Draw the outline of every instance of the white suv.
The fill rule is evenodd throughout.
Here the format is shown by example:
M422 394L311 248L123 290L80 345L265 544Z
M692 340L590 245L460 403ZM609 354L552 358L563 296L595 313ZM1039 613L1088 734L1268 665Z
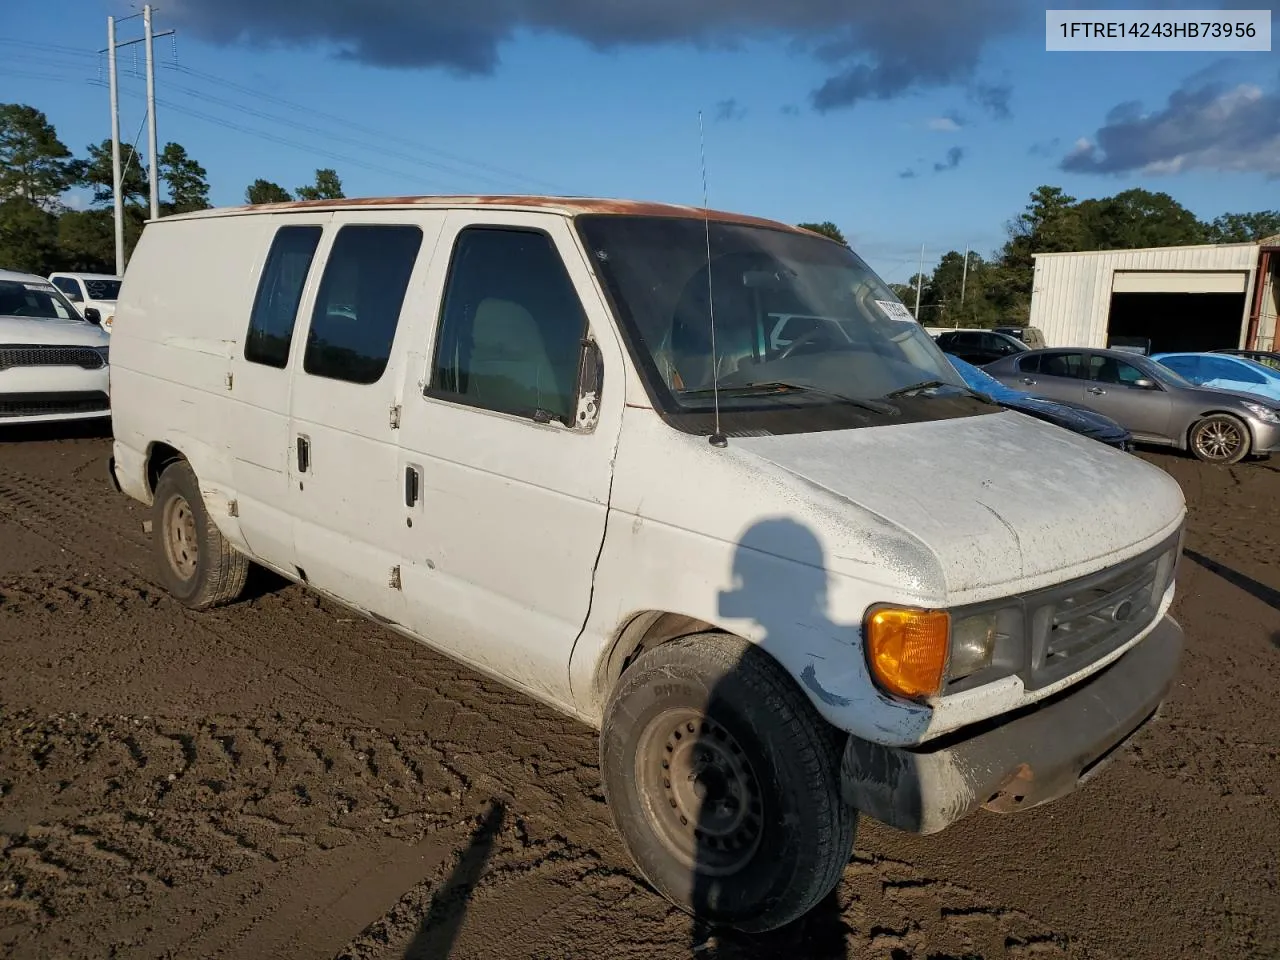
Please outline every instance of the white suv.
M22 423L102 418L110 415L108 355L109 337L98 327L84 320L48 281L38 276L0 270L0 426Z
M1174 678L1184 639L1169 611L1186 507L1178 484L1143 460L1001 407L971 390L887 286L846 246L775 222L672 205L538 197L458 197L313 202L198 212L148 222L130 264L114 336L115 478L124 492L152 507L157 568L172 594L194 609L235 600L252 561L271 568L600 729L603 787L625 845L651 884L681 907L716 923L763 931L794 920L831 892L848 861L859 812L912 832L931 833L978 809L1023 810L1070 792L1155 714ZM781 316L806 318L783 342L772 336Z
M48 278L80 311L86 318L100 325L105 332L110 333L114 325L116 305L123 278L113 275L62 272L53 274Z

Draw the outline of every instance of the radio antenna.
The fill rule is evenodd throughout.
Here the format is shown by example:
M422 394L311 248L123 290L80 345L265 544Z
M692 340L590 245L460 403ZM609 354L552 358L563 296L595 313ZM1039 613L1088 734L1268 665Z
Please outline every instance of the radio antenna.
M705 134L702 110L698 112L703 194L704 225L706 246L707 291L710 327L714 418L714 430L709 439L711 445L720 448L727 446L727 439L721 431L718 385L719 360L716 347L716 337L713 290L708 183L705 144Z

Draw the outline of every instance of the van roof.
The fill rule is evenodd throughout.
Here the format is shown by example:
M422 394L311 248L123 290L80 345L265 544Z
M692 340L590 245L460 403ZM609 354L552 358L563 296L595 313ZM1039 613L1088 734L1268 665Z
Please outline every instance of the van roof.
M634 200L523 195L435 196L403 196L295 201L217 208L163 217L163 221L170 221L242 215L254 213L284 213L295 211L349 210L354 208L445 209L502 209L514 211L550 211L569 217L587 214L605 214L702 219L705 211L699 207ZM816 236L809 231L777 221L729 212L713 210L706 214L715 221L759 226Z

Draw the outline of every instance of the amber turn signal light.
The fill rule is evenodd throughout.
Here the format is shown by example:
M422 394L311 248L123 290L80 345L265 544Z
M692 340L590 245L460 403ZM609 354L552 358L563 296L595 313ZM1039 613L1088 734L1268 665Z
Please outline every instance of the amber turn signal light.
M950 634L950 616L946 611L882 608L872 612L867 619L864 634L868 660L874 679L886 692L903 697L915 699L936 695L940 691L947 663Z

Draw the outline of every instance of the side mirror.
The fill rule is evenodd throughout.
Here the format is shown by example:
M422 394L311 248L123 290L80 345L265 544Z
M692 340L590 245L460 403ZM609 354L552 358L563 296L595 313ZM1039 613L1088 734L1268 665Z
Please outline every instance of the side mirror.
M578 405L574 424L576 428L589 430L593 427L599 415L599 405L604 373L603 359L597 342L589 336L582 340L580 360Z
M1143 378L1134 381L1134 386L1139 388L1148 390L1156 388L1156 383L1150 379Z
M97 308L90 307L85 309L83 313L85 320L96 325L101 325L102 320L100 312Z

